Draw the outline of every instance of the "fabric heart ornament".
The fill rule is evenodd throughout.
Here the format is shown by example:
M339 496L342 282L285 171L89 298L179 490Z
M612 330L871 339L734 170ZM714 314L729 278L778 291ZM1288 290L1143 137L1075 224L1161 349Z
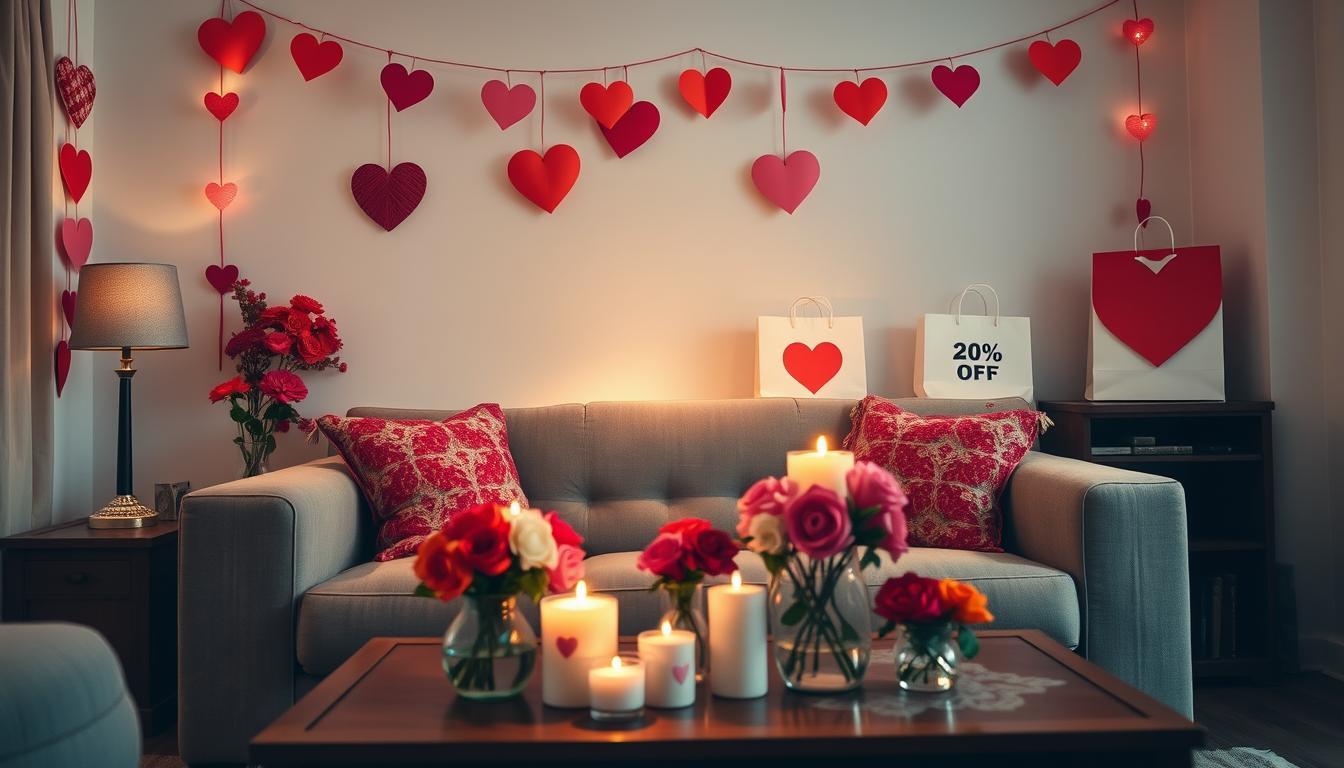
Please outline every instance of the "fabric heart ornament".
M725 68L717 67L703 73L696 69L687 69L681 73L678 83L679 91L685 101L697 112L706 118L710 117L725 101L731 90L732 83L730 74Z
M623 158L644 144L656 131L660 123L660 113L656 106L647 101L641 101L634 104L616 123L612 128L599 127L605 139L615 152L618 158Z
M1157 120L1155 114L1149 113L1144 113L1140 115L1131 114L1125 120L1125 128L1132 136L1141 142L1145 140L1151 133L1155 129Z
M938 65L932 72L931 79L936 88L946 97L960 108L968 101L978 88L980 84L980 77L977 70L969 65L961 65L954 70L944 65Z
M556 645L557 649L565 659L571 657L576 650L578 645L578 637L556 636Z
M1221 307L1222 286L1220 253L1217 245L1176 249L1174 258L1170 248L1095 254L1093 264L1092 301L1098 319L1116 338L1155 366L1160 366L1183 348L1209 325Z
M67 115L77 128L82 127L91 112L96 93L94 77L88 66L82 65L76 67L69 57L61 57L55 64L55 80L60 98Z
M794 342L785 347L783 354L783 365L789 374L814 395L831 380L839 371L843 362L843 356L840 349L832 342L822 342L814 347L810 347L800 342Z
M432 75L427 70L416 70L408 72L400 63L389 63L381 71L380 82L388 98L398 112L415 105L429 96L433 89L434 83Z
M1046 41L1035 41L1028 47L1028 55L1031 62L1045 77L1058 86L1075 70L1081 60L1082 50L1074 40L1063 39L1053 45Z
M63 315L68 327L73 327L75 316L77 297L77 292L69 290L62 290L60 299Z
M870 121L884 105L887 99L888 91L884 82L878 78L867 78L861 83L847 80L836 84L833 93L833 98L837 106L845 113L863 125L868 125Z
M1142 45L1153 33L1155 26L1152 18L1145 18L1136 20L1127 20L1123 23L1122 28L1124 37L1136 46Z
M629 84L623 81L618 81L606 86L595 82L588 83L580 91L580 104L603 128L611 129L631 107L633 103L633 92Z
M510 87L504 82L496 79L484 83L481 92L481 100L487 111L503 131L528 115L534 108L536 101L535 91L526 84L520 84Z
M751 174L753 182L762 195L791 215L810 193L817 182L820 174L819 160L811 153L804 150L796 150L784 160L773 154L760 156L753 164Z
M427 177L422 168L414 163L404 162L396 166L389 172L381 165L371 163L359 167L352 176L351 183L352 194L360 208L375 222L390 232L408 217L420 203L427 189Z
M209 284L221 295L230 294L234 283L239 279L239 268L234 265L208 265L205 271L205 276Z
M572 145L558 144L551 147L543 156L532 150L521 150L510 158L507 169L508 177L515 189L527 199L548 213L552 213L572 188L580 172L580 157Z
M1140 198L1136 200L1136 214L1138 222L1146 229L1148 225L1147 219L1151 216L1152 207L1151 203L1147 198Z
M204 192L207 199L221 212L233 202L238 192L237 184L230 182L220 184L212 182L205 185Z
M66 188L73 201L78 203L87 189L91 180L92 168L91 158L88 152L83 150L77 150L73 144L64 143L59 153L59 165L60 173Z
M305 81L310 81L334 69L343 59L343 48L336 40L319 41L313 34L305 32L296 35L291 41L290 50L292 58Z
M231 92L222 95L214 92L207 92L203 99L206 109L219 121L224 121L234 112L239 104L239 97L237 93Z
M93 228L89 219L83 217L77 221L68 217L63 220L60 230L60 244L68 264L75 272L79 271L89 258L93 241Z
M242 74L264 40L266 28L264 18L256 11L245 11L236 15L232 22L218 17L208 19L198 27L198 41L202 49L222 66L236 73Z
M55 347L55 379L57 396L60 397L68 378L71 362L71 351L68 342L62 338Z

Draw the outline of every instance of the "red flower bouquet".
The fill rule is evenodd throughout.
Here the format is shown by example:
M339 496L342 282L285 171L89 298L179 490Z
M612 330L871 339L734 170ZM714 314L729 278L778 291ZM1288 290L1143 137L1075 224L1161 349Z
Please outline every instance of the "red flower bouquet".
M695 605L697 591L706 576L721 576L731 574L736 568L734 558L739 550L729 533L712 528L710 521L699 518L683 518L664 525L654 539L642 552L637 562L637 567L656 576L650 591L663 591L670 604L661 621L668 623L674 628L694 632L696 640L697 676L702 677L707 656L705 619Z

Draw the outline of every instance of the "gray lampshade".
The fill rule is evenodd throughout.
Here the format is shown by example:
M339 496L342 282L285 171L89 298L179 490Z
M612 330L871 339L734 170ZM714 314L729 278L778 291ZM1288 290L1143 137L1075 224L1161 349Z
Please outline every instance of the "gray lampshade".
M168 264L140 263L104 263L87 265L80 271L74 324L69 344L72 349L98 350L186 348L189 344L176 267Z

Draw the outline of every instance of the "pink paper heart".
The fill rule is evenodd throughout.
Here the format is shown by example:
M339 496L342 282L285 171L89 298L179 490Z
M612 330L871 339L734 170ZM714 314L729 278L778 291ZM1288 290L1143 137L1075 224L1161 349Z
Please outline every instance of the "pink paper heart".
M237 184L230 182L219 184L211 181L204 189L204 193L208 200L221 212L233 202L238 192Z
M57 396L60 397L69 375L71 360L71 350L66 340L60 340L57 344L55 350L55 372Z
M60 228L60 242L67 262L74 271L78 272L89 259L93 242L93 230L91 222L86 218L82 218L77 221L72 218L65 218Z
M77 291L63 290L61 294L61 304L65 320L68 327L73 327L75 316L77 297Z
M931 77L934 85L939 91L960 108L973 95L980 85L980 78L977 70L969 65L961 65L954 70L944 65L940 65L934 68Z
M239 268L234 265L226 265L222 267L217 265L209 265L205 271L205 278L219 294L223 295L231 292L233 284L239 279Z
M578 644L578 637L570 637L558 636L556 639L556 646L558 650L564 658L569 658L576 651Z
M394 108L399 112L416 104L428 97L433 90L434 82L432 75L426 70L407 71L404 66L398 63L389 63L382 70L380 77L381 85Z
M503 131L529 114L536 104L536 93L528 84L520 84L510 87L503 81L491 80L482 85L481 100L487 111Z
M784 160L773 154L760 156L753 164L751 175L756 188L770 201L791 215L810 193L819 179L820 171L819 161L811 152L797 149Z
M644 144L658 129L660 122L660 115L656 106L646 100L635 103L618 119L613 127L609 129L598 124L603 135L618 157L623 158Z
M683 684L688 676L690 665L688 664L681 664L683 665L674 666L672 670L672 675L678 684Z

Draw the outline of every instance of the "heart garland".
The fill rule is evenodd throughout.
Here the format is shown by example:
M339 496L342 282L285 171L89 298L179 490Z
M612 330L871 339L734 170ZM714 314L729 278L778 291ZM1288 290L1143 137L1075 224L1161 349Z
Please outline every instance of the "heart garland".
M382 165L371 163L360 166L351 176L351 191L356 202L369 218L389 232L405 220L420 205L427 188L427 178L423 169L415 163L403 162L392 168L390 172Z
M75 219L67 217L63 220L60 230L60 244L68 264L77 274L89 259L93 242L93 226L89 219L85 218Z
M939 65L933 69L931 76L932 82L939 91L959 108L967 102L979 87L980 79L978 71L970 65L961 65L954 70L945 65Z
M867 126L871 120L884 105L888 96L888 91L884 82L878 78L867 78L860 83L848 80L838 83L833 90L833 100L842 111L861 124Z
M1148 225L1147 219L1151 216L1152 208L1151 202L1145 198L1140 198L1136 200L1136 215L1139 223L1146 229Z
M240 272L238 267L232 264L223 266L211 264L205 269L205 276L208 283L222 296L231 292L233 284L238 280Z
M231 204L237 195L238 189L236 183L230 182L222 184L211 182L204 187L204 193L207 199L221 212Z
M615 152L618 158L623 158L644 144L656 131L660 123L660 113L656 106L647 101L640 101L632 105L613 127L609 128L598 125L605 139Z
M57 342L55 349L55 375L57 396L60 397L69 375L71 363L71 351L68 343L64 338Z
M495 79L484 83L481 92L481 100L487 111L503 131L531 113L536 103L536 92L526 84L520 84L510 87L505 82Z
M290 50L292 59L305 81L310 81L333 70L343 59L343 48L336 40L326 40L321 42L312 34L305 32L296 35L291 41Z
M1140 46L1147 41L1154 31L1155 26L1152 18L1145 18L1136 20L1125 20L1122 26L1123 36L1136 46Z
M80 202L91 181L92 169L92 162L89 153L83 150L77 150L73 144L64 143L59 153L59 170L66 188L70 196L75 203Z
M730 73L725 68L715 67L704 73L696 69L688 69L682 72L678 81L679 92L689 106L707 119L724 103L731 90L732 82Z
M221 94L214 92L206 92L203 100L205 107L218 121L223 122L235 111L239 104L239 97L237 93L232 92Z
M408 72L404 66L398 63L389 63L381 70L380 81L383 89L395 109L400 112L422 101L430 95L434 86L433 76L426 70L416 70Z
M238 74L242 74L263 42L266 30L265 19L256 11L245 11L238 14L231 22L219 17L207 19L198 28L198 43L205 52L222 66Z
M1081 61L1081 48L1074 40L1063 39L1053 45L1046 41L1035 41L1028 47L1028 55L1031 62L1045 77L1058 87L1071 74Z
M60 301L64 318L68 327L73 327L75 316L77 300L77 291L71 290L62 290Z
M623 81L617 81L605 86L595 82L588 83L580 91L580 104L603 128L611 129L633 105L633 92L629 84Z
M67 115L77 128L81 128L91 112L96 94L96 88L93 74L88 66L82 65L76 67L69 57L62 56L55 64L55 79L60 98Z
M1141 142L1145 141L1155 128L1157 121L1155 114L1150 113L1130 114L1125 120L1125 128L1132 136Z
M549 148L544 156L531 149L520 150L511 157L507 166L507 175L514 188L525 198L548 213L553 213L574 186L580 171L580 159L576 150L568 144L557 144Z
M762 195L789 214L793 214L810 193L818 181L820 173L819 162L815 155L805 150L796 150L784 160L773 154L762 155L753 163L751 174L753 182Z

